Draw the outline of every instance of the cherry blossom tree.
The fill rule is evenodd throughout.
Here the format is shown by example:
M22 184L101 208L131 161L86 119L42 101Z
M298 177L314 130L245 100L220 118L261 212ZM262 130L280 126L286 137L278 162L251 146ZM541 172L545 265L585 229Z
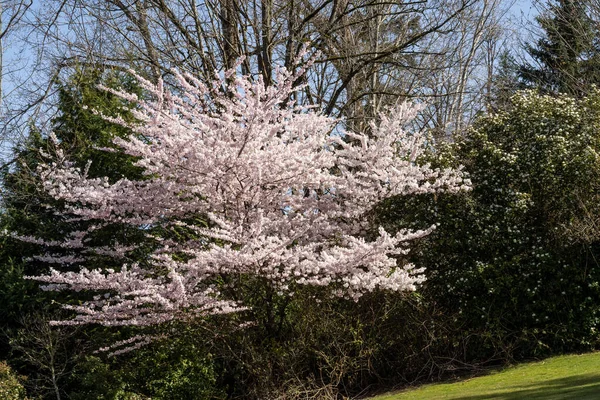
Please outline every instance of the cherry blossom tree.
M403 125L417 114L418 107L402 103L371 125L368 132L340 131L338 121L291 100L304 69L292 74L283 68L277 69L275 83L269 86L259 78L239 77L232 72L207 85L190 75L175 73L178 83L176 92L137 77L152 101L121 91L104 88L134 104L135 124L116 118L104 117L132 129L132 136L113 140L123 152L137 159L136 165L144 169L144 179L88 177L88 168L77 168L64 156L57 139L55 156L38 170L46 191L65 206L55 211L82 228L54 241L25 236L21 239L44 245L48 252L33 258L53 265L48 274L32 278L46 283L46 289L84 291L82 304L64 306L76 312L76 316L62 324L151 325L201 315L230 313L245 306L228 294L235 290L236 277L250 276L264 281L281 293L291 295L300 285L327 286L334 294L357 299L364 293L378 289L397 291L413 290L422 277L420 269L399 262L399 255L408 253L410 241L427 235L435 226L414 231L404 230L395 235L372 228L366 215L380 201L391 196L469 189L469 181L459 169L436 169L416 162L427 146L423 134L404 131ZM116 224L144 234L154 247L142 258L138 248L148 243L121 243L113 239L110 245L95 246L95 235Z

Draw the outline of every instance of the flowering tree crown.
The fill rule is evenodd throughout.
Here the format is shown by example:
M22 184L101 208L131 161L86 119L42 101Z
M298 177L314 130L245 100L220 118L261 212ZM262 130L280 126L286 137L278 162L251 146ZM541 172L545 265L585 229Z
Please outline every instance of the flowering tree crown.
M69 268L51 269L49 274L35 277L53 291L65 289L92 291L98 295L72 308L78 314L67 324L98 323L106 325L153 325L192 314L231 313L242 306L223 295L223 278L244 275L259 277L282 292L291 292L294 285L331 286L336 293L357 299L364 293L378 288L396 291L413 289L422 278L412 265L397 265L397 255L408 252L408 242L428 234L432 228L416 231L404 230L393 236L380 228L377 235L365 235L369 225L364 215L380 201L391 196L468 189L469 182L458 169L439 170L414 162L425 149L423 135L404 131L403 126L418 110L407 104L400 105L371 125L368 133L334 130L337 121L292 101L299 75L278 69L274 86L265 86L263 81L229 75L208 86L190 76L176 73L177 91L171 91L137 77L144 90L153 96L151 102L121 91L106 89L134 104L135 125L118 118L106 118L133 130L130 137L113 141L127 154L137 159L136 165L144 169L145 179L111 181L107 178L89 177L86 170L70 165L57 143L56 159L38 168L46 192L66 205L58 212L85 227L70 234L62 241L47 241L27 236L21 239L46 245L48 252L36 259ZM137 245L113 242L109 245L93 246L95 233L114 225L124 225L150 236L155 248L141 260L132 256ZM118 261L119 268L109 268L98 262L104 256Z

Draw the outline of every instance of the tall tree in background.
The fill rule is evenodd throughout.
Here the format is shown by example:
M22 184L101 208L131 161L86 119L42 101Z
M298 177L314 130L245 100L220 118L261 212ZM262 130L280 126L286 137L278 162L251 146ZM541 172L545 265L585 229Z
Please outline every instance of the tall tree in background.
M525 62L518 67L518 76L522 88L537 88L543 93L552 94L563 93L579 97L588 92L592 84L600 83L600 53L598 47L598 28L594 23L591 12L592 0L560 0L558 1L549 1L546 9L536 19L543 31L544 36L535 43L526 46L526 51L533 62Z
M57 296L40 290L37 283L24 279L23 275L36 274L48 269L39 259L27 260L38 248L4 235L1 239L0 256L0 353L10 355L10 361L21 373L29 376L27 383L30 394L41 395L52 393L57 398L63 395L72 370L83 352L81 335L75 335L69 330L51 328L47 326L48 320L56 317L56 308L51 306L51 302L57 300L68 302L69 296ZM132 80L113 70L76 68L76 72L64 82L54 82L58 95L58 113L52 122L53 131L75 164L84 167L88 157L97 160L96 165L89 171L93 175L110 176L114 181L124 176L139 177L139 169L132 166L132 159L122 154L99 151L96 147L110 147L114 137L128 135L129 131L121 126L110 123L95 113L92 108L106 115L120 116L126 120L132 119L125 102L113 95L96 87L100 82L112 87L125 87L132 91L137 91ZM26 235L36 235L51 240L57 240L69 234L78 224L55 214L47 205L61 206L40 190L41 183L37 168L43 161L41 153L50 151L48 139L32 126L29 138L15 150L15 163L2 170L2 212L0 216L0 223L3 229Z
M53 121L53 131L77 165L84 166L88 157L98 160L91 173L107 175L117 179L123 175L134 176L136 170L122 154L111 154L97 150L96 146L103 147L110 146L114 137L127 135L127 130L117 125L109 123L86 107L92 103L95 109L108 115L132 118L122 108L123 102L112 95L95 87L101 81L110 86L125 86L131 90L135 89L113 72L107 71L80 69L65 82L55 83L59 94L58 115ZM32 126L29 138L16 149L14 165L7 165L2 172L2 212L0 219L3 229L26 235L34 234L49 239L61 238L71 227L69 223L55 215L46 207L52 200L40 190L40 183L37 167L43 161L39 151L48 151L48 139ZM40 265L32 262L27 268L23 262L23 255L32 255L31 248L6 236L2 236L3 244L0 252L2 281L0 301L0 319L3 323L1 328L8 328L23 315L38 309L40 304L32 301L29 297L34 295L33 285L20 279L9 279L8 275L16 277L23 274L39 273Z

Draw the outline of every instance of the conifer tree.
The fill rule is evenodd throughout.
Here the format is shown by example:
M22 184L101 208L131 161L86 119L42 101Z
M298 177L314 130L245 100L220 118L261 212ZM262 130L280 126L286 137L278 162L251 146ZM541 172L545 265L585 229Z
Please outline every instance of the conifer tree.
M66 82L57 82L58 96L57 116L52 121L53 132L75 165L84 166L87 158L94 158L96 162L89 173L117 179L123 176L139 177L139 169L132 166L133 159L118 153L99 152L98 147L110 147L114 137L128 135L129 131L121 126L108 122L87 106L93 104L96 111L115 117L120 116L128 121L132 118L123 100L96 87L101 82L110 87L125 87L132 92L136 90L131 82L111 71L79 69ZM25 235L36 235L51 240L60 238L75 227L46 206L60 206L40 189L40 181L37 168L43 160L39 153L49 151L47 138L33 125L29 137L15 149L14 163L6 166L1 175L3 187L0 221L3 230ZM32 246L4 235L0 255L0 285L0 319L5 330L23 315L40 308L39 297L47 298L47 294L41 294L33 282L23 281L22 275L43 272L46 265L37 262L25 263L25 256L35 253Z
M576 0L549 0L547 9L539 15L536 19L544 34L535 44L528 44L525 49L532 62L526 62L518 66L517 75L521 88L528 88L537 89L546 94L555 94L562 93L579 97L587 93L592 84L600 82L600 53L597 46L598 30L588 12L589 0L580 1Z
M118 179L124 176L139 177L139 169L132 165L133 159L116 152L99 151L98 147L110 147L113 138L130 134L129 130L106 121L97 112L131 121L132 117L125 101L96 86L101 83L111 87L123 87L133 92L137 91L132 80L112 70L78 69L67 79L56 84L58 98L56 117L50 122L54 135L61 143L75 165L84 166L88 157L97 160L90 173ZM39 283L24 279L24 275L36 274L48 270L48 265L37 259L27 259L39 251L39 246L17 240L6 234L0 236L0 351L19 372L31 378L28 387L33 395L44 395L46 389L36 383L47 381L46 372L36 362L42 360L44 350L37 353L31 343L43 340L39 329L29 329L27 325L46 326L48 318L56 318L56 308L51 304L55 301L71 302L71 295L45 292L39 289ZM32 125L28 138L15 148L14 162L5 166L0 175L2 182L2 208L0 214L0 230L25 235L35 235L50 240L59 240L80 225L57 215L51 207L61 207L60 202L56 202L41 189L41 181L37 168L44 160L41 154L51 151L48 136ZM69 368L73 368L75 360L82 354L81 336L68 335L61 354L53 356L65 360ZM71 395L74 389L64 376L53 388L61 393L68 391ZM34 360L39 355L40 360Z

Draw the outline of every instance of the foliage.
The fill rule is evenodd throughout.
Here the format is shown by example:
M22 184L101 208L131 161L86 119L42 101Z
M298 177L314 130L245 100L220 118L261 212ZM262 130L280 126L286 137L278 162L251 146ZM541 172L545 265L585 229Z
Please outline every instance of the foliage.
M7 364L3 362L0 362L0 398L7 400L26 400L25 391L23 387L19 382L17 378Z
M125 384L125 390L152 398L163 399L225 399L224 389L217 384L218 375L210 341L206 339L210 337L200 326L170 326L170 328L177 331L176 335L171 336L169 340L153 344L131 353L115 358L110 361L113 370Z
M598 220L600 201L600 101L599 93L595 92L580 100L561 96L556 98L523 92L513 97L513 106L508 110L481 118L467 137L432 156L439 163L446 165L463 164L473 183L473 190L457 197L437 196L422 196L418 199L399 198L381 208L381 219L388 224L425 224L434 220L439 222L438 228L413 254L413 261L427 268L427 279L420 291L428 303L436 304L456 319L453 336L458 340L469 338L471 344L461 358L472 363L488 360L508 360L542 354L591 348L598 344L600 290L600 269L598 263Z
M217 379L210 353L206 354L205 341L189 333L181 334L167 343L158 343L117 358L103 359L96 356L89 355L74 368L74 382L70 382L70 398L83 400L92 399L126 399L132 396L141 398L164 399L225 399L224 391L217 386Z
M54 301L70 302L75 301L69 294L46 292L39 289L39 283L24 279L24 275L43 273L48 270L44 263L26 258L39 252L39 246L18 240L3 234L0 252L0 321L2 332L2 353L10 357L10 362L19 372L29 376L26 385L31 395L42 396L48 393L48 388L73 397L80 388L80 376L88 365L84 361L84 354L106 334L96 329L73 331L47 327L50 318L58 318ZM132 120L126 102L106 91L96 88L99 83L113 87L125 87L132 91L140 92L132 80L114 71L77 69L68 81L56 83L59 96L57 115L53 120L54 135L58 138L76 165L84 166L88 156L98 160L90 172L117 179L125 175L139 177L139 169L132 165L133 159L122 154L99 151L97 146L110 147L113 136L125 136L129 132L123 127L108 122L87 106L93 104L96 111L113 116L119 115L128 120ZM63 207L43 192L37 167L45 161L41 153L52 151L48 139L32 126L29 137L15 149L15 162L2 171L3 191L3 206L0 222L5 231L54 239L62 238L77 227L77 223L57 215L46 206ZM119 385L99 387L96 395L111 390ZM88 390L88 398L95 398Z
M110 72L80 70L75 73L69 82L57 83L60 101L57 116L53 121L54 134L77 165L83 166L89 156L97 160L91 173L108 175L115 179L124 175L139 176L138 170L130 164L132 160L121 155L97 150L97 146L110 146L110 140L115 136L124 136L128 131L117 125L109 123L85 106L92 103L97 111L114 116L121 112L126 118L131 118L123 108L125 103L114 95L97 89L96 85L101 81L108 85L115 85L120 78ZM41 183L37 168L44 160L39 153L50 151L48 140L33 126L29 138L15 149L14 165L6 167L2 174L3 189L1 222L3 230L24 235L34 235L50 239L60 238L74 228L74 224L55 214L47 205L61 206L39 188ZM34 255L37 247L3 234L0 255L2 259L0 301L0 314L4 329L11 327L11 321L16 322L23 315L39 311L49 299L49 295L39 292L37 283L23 280L22 276L36 274L48 270L42 263L25 263L24 255ZM131 83L123 80L125 87L135 90Z

